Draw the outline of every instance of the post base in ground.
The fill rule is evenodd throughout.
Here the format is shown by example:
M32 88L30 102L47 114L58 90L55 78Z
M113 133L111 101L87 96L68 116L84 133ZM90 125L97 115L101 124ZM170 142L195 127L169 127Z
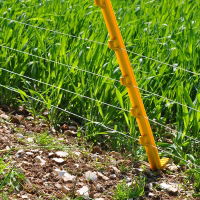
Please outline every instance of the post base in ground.
M169 158L162 158L161 160L160 158L161 168L161 169L165 168L165 167L168 163L169 162Z

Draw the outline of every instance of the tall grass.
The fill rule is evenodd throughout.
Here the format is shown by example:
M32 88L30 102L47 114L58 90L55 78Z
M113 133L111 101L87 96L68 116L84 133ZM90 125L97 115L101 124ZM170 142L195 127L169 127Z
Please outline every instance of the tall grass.
M175 64L184 69L199 73L200 61L199 57L200 51L200 3L196 1L170 1L163 0L159 1L139 0L116 1L112 0L113 4L122 33L128 50L171 64ZM72 66L115 79L120 79L120 71L114 53L107 46L56 33L35 28L8 20L0 19L0 44ZM14 0L0 1L0 16L17 20L23 22L100 42L107 43L108 35L99 9L94 6L92 1L84 1L72 0L67 1L55 0L51 1L37 0L26 1ZM0 66L10 70L80 94L94 98L126 109L130 108L129 98L125 89L118 82L100 77L65 66L53 63L4 48L0 48ZM149 93L142 91L142 96L149 117L180 132L174 133L152 122L152 126L159 145L178 156L199 163L198 157L199 149L192 140L184 136L189 136L199 140L200 113ZM0 83L6 85L14 87L46 102L45 110L50 104L55 105L95 121L99 121L115 129L120 130L137 138L139 133L134 119L126 112L118 110L51 87L22 78L4 71L0 70ZM140 88L160 95L194 108L200 110L199 76L178 69L131 53L130 57L137 80ZM51 118L53 123L57 124L66 121L74 120L84 127L88 137L92 137L103 134L105 130L76 118L51 109ZM10 102L15 103L17 95L1 88L1 103ZM28 99L26 103L32 110L42 107ZM123 148L124 141L116 135L115 145L120 144ZM141 154L141 147L137 147L134 153ZM173 144L168 144L165 138L173 140Z

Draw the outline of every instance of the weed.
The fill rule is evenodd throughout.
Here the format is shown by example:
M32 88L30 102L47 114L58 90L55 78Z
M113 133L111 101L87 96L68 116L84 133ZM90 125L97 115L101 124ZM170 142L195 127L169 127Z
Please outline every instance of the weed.
M64 145L60 143L62 142L58 140L54 137L49 134L50 133L44 132L44 133L38 134L35 136L35 140L36 144L40 145L43 148L45 148L49 150L53 150L53 149L57 150L61 150L65 149Z
M135 181L136 182L129 185L127 185L126 181L124 181L116 186L116 189L114 193L114 199L117 200L126 200L132 198L136 199L137 198L143 195L144 195L145 179L146 178L140 177Z
M9 167L9 165L5 163L1 158L0 161L0 191L2 191L4 187L8 188L10 192L11 191L15 191L15 190L19 191L25 178L24 174L14 167Z
M190 169L192 170L188 170L187 173L189 175L188 180L190 180L193 184L195 191L194 196L196 197L200 197L200 180L199 182L200 178L200 170L198 169Z

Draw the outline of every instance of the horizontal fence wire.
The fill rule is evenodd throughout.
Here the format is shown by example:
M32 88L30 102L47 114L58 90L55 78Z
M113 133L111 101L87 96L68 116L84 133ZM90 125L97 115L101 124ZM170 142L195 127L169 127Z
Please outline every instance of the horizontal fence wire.
M75 35L69 34L54 30L46 28L40 27L41 26L32 25L28 23L26 23L19 21L13 19L7 18L0 16L0 18L5 20L10 21L27 26L28 26L42 30L48 31L53 33L67 36L81 40L98 44L104 45L108 46L107 45L106 43L93 40L91 40L87 38L83 38ZM194 72L180 67L175 64L169 64L165 62L163 62L157 59L150 57L137 53L136 52L121 48L121 50L122 50L126 51L130 53L146 59L151 60L158 63L172 67L174 69L178 69L192 74L198 76L200 76L200 73Z
M104 102L101 101L87 96L79 94L79 93L74 92L70 90L69 90L59 87L56 86L42 81L36 79L23 75L20 74L6 69L1 67L0 68L2 70L8 72L12 74L14 74L21 77L37 82L48 86L52 87L56 89L59 89L68 93L70 93L78 96L84 98L88 99L92 101L94 101L107 106L110 107L120 110L128 112L130 111L127 110L114 105Z
M0 44L0 47L8 49L16 52L25 54L33 57L47 61L52 63L57 64L68 67L68 68L72 68L80 71L88 73L95 76L104 78L108 80L111 80L116 82L120 82L119 80L115 79L105 76L95 73L91 72L87 70L84 70L76 66L76 67L62 63L49 59L39 56L23 51L12 48L4 45ZM181 103L168 98L155 93L149 91L141 88L137 86L134 85L133 87L137 88L142 91L146 92L154 96L156 96L165 100L167 100L171 102L172 103L180 105L188 108L197 112L200 112L200 110L197 109Z
M189 165L193 165L196 169L200 169L200 166L195 164L196 163L194 163L190 161L190 163L188 163L189 161L184 159L179 156L175 155L172 153L168 151L164 150L159 147L158 147L151 145L152 147L156 148L161 152L165 154L173 156L173 157L178 159L186 163L186 164L191 170L191 166Z
M121 135L132 139L136 142L136 141L140 141L138 139L134 138L131 136L118 131L110 128L100 122L93 121L91 120L76 114L68 111L57 106L51 105L51 107L57 109L66 113L82 119L86 121L90 122L98 126L100 126L112 132L107 132L110 133L117 133ZM161 147L155 147L157 146L149 145L155 148L158 148L160 151L161 152L165 154L170 155L173 157L177 158L182 161L184 161L189 168L191 168L189 164L188 166L188 160L186 160L182 158L179 156L175 155L168 151L166 151L160 148ZM20 94L20 92L18 92L16 88L9 87L4 85L0 84L0 87L2 87L16 93ZM43 101L28 95L25 95L29 98L40 103L46 104L45 103L44 101ZM200 166L198 166L195 164L191 162L190 164L196 167L196 168L200 168Z
M51 107L59 110L76 117L91 123L104 128L107 130L109 130L109 133L116 133L124 136L127 137L134 139L132 136L125 134L124 133L113 129L100 122L91 120L79 115L69 111L65 109L63 109L57 106L53 105L51 105ZM16 88L8 87L4 85L0 84L0 86L4 88L14 92L20 94L20 93ZM45 102L41 100L28 95L25 96L36 101L40 103L46 104Z
M66 64L59 62L49 59L39 56L23 51L12 48L4 45L0 44L0 47L8 49L19 53L23 53L23 54L27 55L40 59L44 60L48 62L49 62L63 66L67 67L71 69L75 69L79 71L83 72L99 77L104 78L108 80L110 80L116 82L120 82L120 81L106 76L99 74L86 70L79 68L79 67Z
M177 133L181 135L184 135L184 137L188 138L196 142L196 143L200 143L200 140L198 140L194 138L183 134L183 133L172 128L163 124L164 123L157 122L156 120L148 118L149 117L144 117L147 119L151 122L165 128L168 130L173 131L171 132Z
M24 75L11 71L4 68L0 67L0 69L9 73L25 78L42 84L52 87L56 89L59 89L72 94L77 95L83 98L89 99L89 100L97 102L107 106L115 108L122 111L129 112L130 112L129 110L118 107L111 104L106 103L96 99L86 96L80 94L60 87L55 86L51 84L38 80ZM183 135L183 133L171 128L172 127L166 126L160 123L155 120L153 120L149 118L146 116L141 116L152 122L173 132L179 133L179 134ZM192 137L186 135L183 137L186 137L193 140L197 143L200 143L200 140L198 140Z

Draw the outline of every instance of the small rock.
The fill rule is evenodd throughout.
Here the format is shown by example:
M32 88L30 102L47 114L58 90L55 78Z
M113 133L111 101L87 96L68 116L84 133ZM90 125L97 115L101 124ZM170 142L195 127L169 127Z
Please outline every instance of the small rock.
M9 120L11 118L9 116L5 114L1 114L0 117L1 118L5 120Z
M66 139L62 138L58 138L58 141L64 141Z
M167 168L171 171L173 171L173 172L178 170L178 167L174 164L170 164L166 166L168 167Z
M91 181L96 181L97 179L97 173L95 172L87 171L85 174L85 176L86 180Z
M35 141L34 140L33 138L27 138L27 142L31 143Z
M70 191L70 189L66 186L63 185L61 189L63 193L68 194Z
M78 190L77 191L78 195L82 196L86 198L89 197L89 190L88 186L84 186Z
M114 180L114 178L115 180L117 176L115 174L111 174L110 177L110 179Z
M56 133L56 131L54 127L51 127L50 130L52 133Z
M51 151L48 155L49 158L54 156L55 154L52 152Z
M19 158L20 157L25 153L24 150L20 149L22 150L18 150L16 154L16 157Z
M70 174L64 170L56 169L54 170L59 177L63 179L64 182L69 182L70 180L70 182L75 180L76 178L76 177Z
M13 147L8 146L6 146L6 150L9 150Z
M24 116L20 115L14 115L16 116L12 116L11 119L12 122L18 124L22 123L21 122L24 118Z
M22 195L21 198L24 199L29 199L28 195Z
M140 172L144 172L144 169L140 168L136 168L135 167L136 171Z
M63 177L65 173L68 173L64 170L61 170L56 168L54 171L58 176L62 178Z
M93 200L106 200L103 198L96 198Z
M65 162L65 160L61 158L53 158L52 160L59 164L61 164Z
M35 154L31 152L26 152L26 155L31 156Z
M68 126L68 129L75 132L77 131L77 127L75 126Z
M77 156L80 156L82 154L79 152L75 152L73 153Z
M62 187L62 185L58 183L56 183L55 186L56 188L61 189Z
M149 192L148 195L150 197L154 197L156 195L153 193Z
M68 173L65 173L63 177L62 178L64 182L71 182L75 181L76 177Z
M34 117L30 116L29 116L25 119L32 121L30 120L34 120Z
M168 184L166 183L162 183L159 185L161 189L166 190L169 194L176 195L178 194L178 184L172 183Z
M97 172L97 175L101 178L106 181L110 179L109 178L101 173L102 172Z
M45 160L40 157L42 156L36 156L35 158L38 163L42 166L43 166L47 163L46 162Z
M73 165L77 168L79 168L79 164L75 164Z
M117 175L118 173L119 175L120 171L117 167L113 166L111 166L111 170L112 168L113 170Z
M31 151L31 152L36 153L40 152L39 151L39 149L34 149L32 150Z
M133 186L133 182L128 182L127 185L129 188L132 184Z
M25 138L23 137L25 136L19 133L17 133L16 136L17 138L21 139Z
M102 193L104 190L103 186L102 185L98 183L96 186L96 189L97 191Z
M75 136L73 137L77 136L77 133L73 131L69 130L66 130L64 133L69 136Z
M148 185L149 191L153 191L153 183L149 183Z
M56 153L55 151L56 156L63 158L68 156L68 153L66 152L61 151L57 151Z

